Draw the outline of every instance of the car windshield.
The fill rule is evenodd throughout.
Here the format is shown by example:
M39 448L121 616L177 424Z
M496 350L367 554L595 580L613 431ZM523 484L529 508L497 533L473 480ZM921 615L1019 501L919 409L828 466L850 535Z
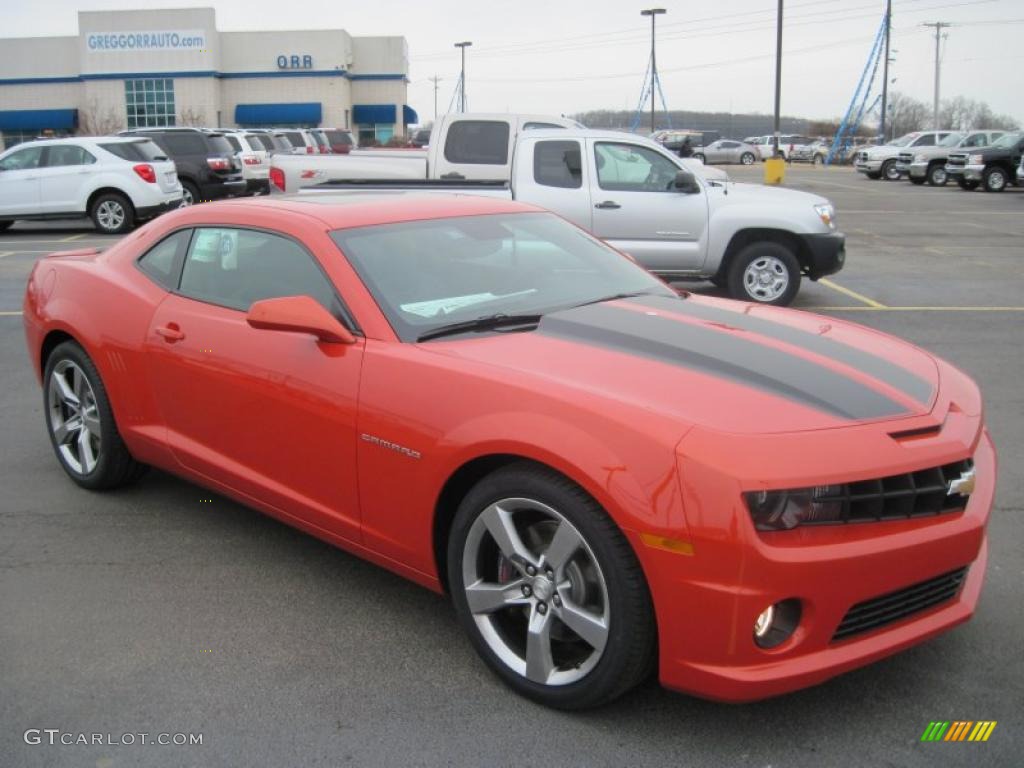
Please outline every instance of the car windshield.
M901 147L906 146L916 138L919 134L915 133L911 133L892 140L886 146Z
M568 222L548 213L520 213L458 217L338 230L331 236L365 283L402 341L410 341L438 327L498 314L537 315L625 293L648 293L675 297L674 292L629 259Z
M1001 148L1014 148L1024 137L1024 132L1011 132L1005 134L993 143L992 147Z
M955 147L965 138L965 134L961 133L951 133L940 141L937 146L944 147Z

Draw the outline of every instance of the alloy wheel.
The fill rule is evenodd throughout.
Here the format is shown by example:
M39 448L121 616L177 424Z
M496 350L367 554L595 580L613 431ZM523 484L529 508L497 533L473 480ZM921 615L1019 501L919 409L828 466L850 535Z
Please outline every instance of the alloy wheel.
M752 299L762 302L768 302L775 301L785 293L789 285L789 274L785 264L779 259L773 256L763 256L753 260L746 268L743 275L743 284L746 292Z
M97 220L101 228L109 232L116 231L123 226L126 217L126 213L122 204L115 200L107 200L103 201L98 207L96 211Z
M81 475L89 475L95 468L100 458L102 446L102 431L99 411L94 391L85 374L79 366L70 360L65 359L58 362L53 369L48 384L49 425L56 445L67 466Z

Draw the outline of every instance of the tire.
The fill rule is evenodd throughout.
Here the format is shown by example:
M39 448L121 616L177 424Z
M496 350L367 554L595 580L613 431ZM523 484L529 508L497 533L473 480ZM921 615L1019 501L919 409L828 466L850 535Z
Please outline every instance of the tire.
M728 272L728 291L733 298L745 301L778 306L788 306L798 293L801 280L800 265L792 251L784 245L771 241L763 241L746 245L731 262Z
M597 502L573 482L549 469L525 461L506 466L481 480L464 498L455 516L448 544L448 577L456 612L474 647L492 671L518 693L550 707L573 710L602 706L636 685L649 674L655 662L655 624L650 596L640 565L622 533ZM556 542L563 555L548 561ZM503 552L519 552L514 563ZM526 640L533 625L537 640ZM591 639L585 641L570 623Z
M201 201L200 193L198 188L193 182L186 180L181 181L183 192L182 202L180 207L188 207Z
M718 289L726 291L728 290L728 277L720 273L708 278L709 280Z
M751 165L755 163L755 158L752 153L746 152L741 155L740 161L742 165Z
M940 163L937 163L928 168L927 175L927 181L930 186L945 186L949 180L948 174L946 173L944 165Z
M824 159L821 155L815 154L812 158L812 165L816 166L824 163Z
M980 182L973 180L968 180L961 178L957 180L960 188L966 191L972 191L978 188Z
M67 340L57 346L46 361L43 382L44 411L47 430L58 462L73 481L84 488L95 490L115 488L136 481L146 470L146 466L134 460L120 437L105 388L94 364L79 344Z
M908 178L911 183L918 186L924 185L927 179L922 177L917 177L909 176Z
M125 196L118 193L106 193L97 197L93 202L89 211L89 215L98 231L104 234L121 234L128 231L134 226L135 218L135 212L131 203Z
M6 221L0 221L0 232L6 231L8 229L14 224L14 220L8 220Z
M1003 192L1009 181L1008 177L1004 169L997 166L985 170L982 181L982 186L986 192Z
M694 153L692 157L696 160L700 161L701 163L705 163L705 157L703 154L699 153Z
M881 167L880 172L881 177L888 181L899 181L900 175L896 167L896 159L890 159L885 161Z
M881 173L877 172L866 172L865 174L868 179L873 180L879 180L881 177Z

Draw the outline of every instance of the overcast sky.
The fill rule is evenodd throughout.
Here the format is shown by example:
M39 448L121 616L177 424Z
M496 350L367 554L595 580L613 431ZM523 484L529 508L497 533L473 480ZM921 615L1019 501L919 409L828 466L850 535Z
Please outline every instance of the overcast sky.
M343 28L353 35L405 35L411 56L409 100L425 122L433 116L433 75L441 77L438 102L441 113L448 108L460 65L455 41L473 41L467 52L467 91L470 110L570 113L599 108L636 109L649 53L649 21L638 12L655 4L622 0L357 0L222 0L178 3L173 0L46 0L40 3L5 4L3 36L76 35L78 10L215 6L221 31L319 28ZM706 2L659 2L669 13L658 17L658 67L668 108L771 113L773 106L776 3L771 0L713 0ZM953 22L942 48L942 96L963 95L988 102L993 110L1024 121L1024 0L893 0L894 89L932 103L935 40L922 21ZM862 71L884 11L884 0L785 0L782 113L809 118L830 118L844 113Z

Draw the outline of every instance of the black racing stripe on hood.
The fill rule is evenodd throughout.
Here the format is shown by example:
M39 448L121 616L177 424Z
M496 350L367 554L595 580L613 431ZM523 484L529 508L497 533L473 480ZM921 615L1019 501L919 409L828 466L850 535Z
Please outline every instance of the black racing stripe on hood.
M698 319L721 323L791 344L849 366L902 392L916 401L926 405L930 404L934 394L934 387L932 383L885 359L830 338L765 319L681 299L653 296L640 298L636 302L652 308L675 312Z
M736 382L842 418L864 420L908 415L908 411L900 404L855 380L814 362L726 332L623 309L603 302L547 314L541 320L537 331L544 335L592 345L691 369Z

